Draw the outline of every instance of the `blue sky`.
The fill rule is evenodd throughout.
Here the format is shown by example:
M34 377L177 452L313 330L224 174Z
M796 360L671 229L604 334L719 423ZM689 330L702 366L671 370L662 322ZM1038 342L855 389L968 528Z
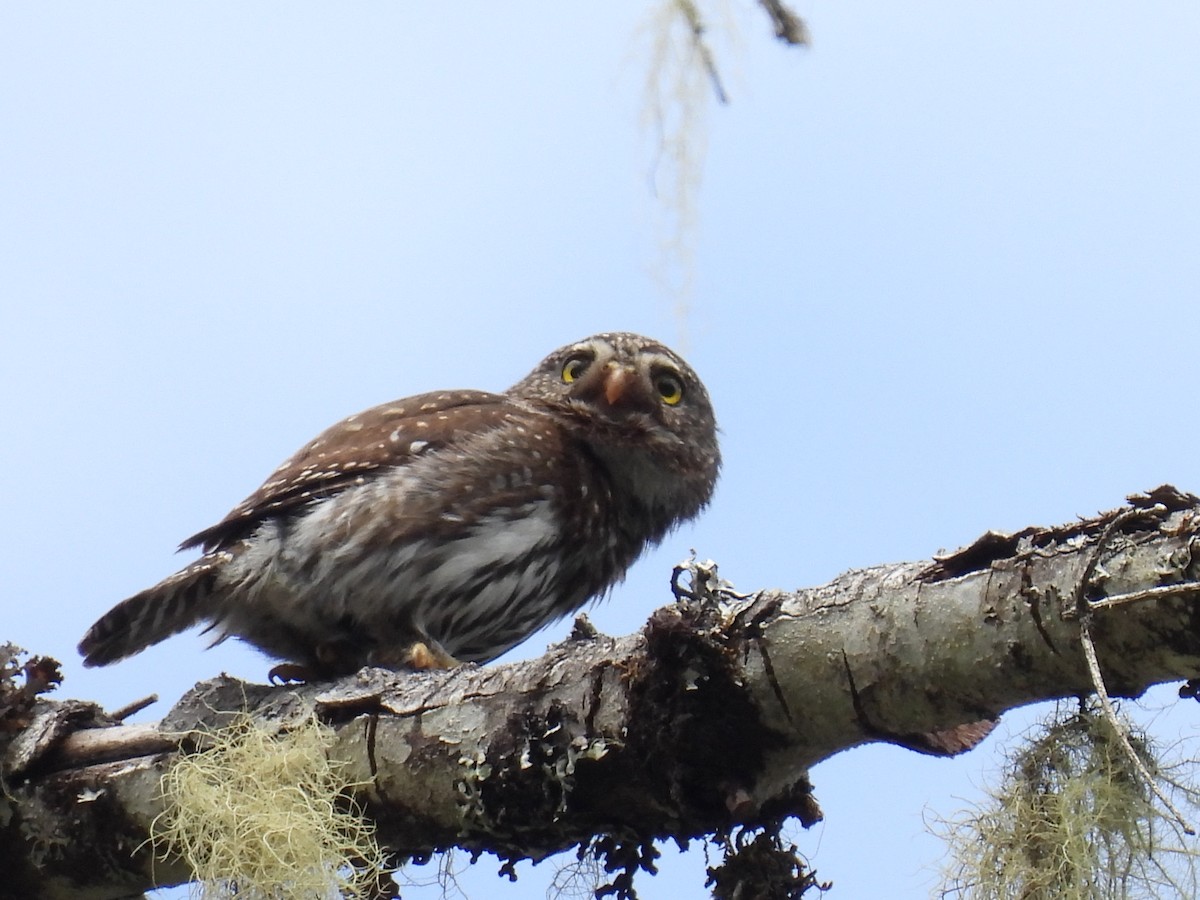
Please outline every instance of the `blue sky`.
M176 543L220 518L290 452L333 421L378 402L439 387L505 388L553 348L598 330L639 330L681 347L709 386L723 430L724 476L710 512L640 563L592 621L609 633L631 633L667 598L669 567L694 547L742 589L819 585L850 567L926 557L994 530L1066 521L1166 481L1200 492L1195 392L1200 280L1200 6L1181 0L1137 7L1109 2L804 4L815 46L799 52L775 44L755 3L731 7L739 49L720 55L732 104L709 112L690 312L681 319L655 276L663 237L652 195L654 143L638 125L646 67L645 4L485 4L142 2L59 5L13 2L0 7L0 395L6 516L0 517L1 638L64 660L64 694L118 706L156 690L164 700L141 717L155 719L193 682L221 671L261 681L269 663L232 643L208 652L188 633L109 670L82 670L73 645L98 613L177 568ZM955 761L930 760L890 746L845 752L812 772L827 821L795 839L839 897L925 898L943 851L923 823L978 795L1029 716L1020 714L981 750ZM703 855L669 852L663 877L641 881L644 898L703 897ZM551 865L502 886L486 862L462 880L472 897L542 898ZM1198 713L1185 707L1155 727L1193 740ZM518 649L536 655L553 633Z

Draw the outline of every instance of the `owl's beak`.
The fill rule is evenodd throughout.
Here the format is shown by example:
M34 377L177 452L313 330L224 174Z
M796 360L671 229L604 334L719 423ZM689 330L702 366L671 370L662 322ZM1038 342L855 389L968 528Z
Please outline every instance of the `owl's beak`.
M609 406L616 406L636 379L634 372L627 368L619 366L613 366L605 373L604 386L604 395Z

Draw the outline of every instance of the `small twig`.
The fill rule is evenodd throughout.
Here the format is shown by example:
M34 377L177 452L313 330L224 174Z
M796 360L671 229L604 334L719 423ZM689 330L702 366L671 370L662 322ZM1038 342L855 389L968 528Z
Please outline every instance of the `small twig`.
M710 48L704 38L705 27L699 12L693 0L676 0L676 5L686 22L691 33L692 43L712 83L714 92L719 102L724 105L728 103L728 98L724 88Z
M1081 622L1081 642L1094 688L1100 701L1105 718L1118 738L1133 765L1145 782L1172 815L1183 831L1191 837L1197 833L1188 823L1185 818L1161 789L1130 742L1124 728L1120 725L1105 686L1090 631L1090 621L1085 617Z
M803 20L790 9L780 0L759 0L761 4L772 21L776 37L790 45L808 45L810 41L810 34Z
M1135 769L1187 835L1196 835L1195 831L1159 786L1130 742L1125 730L1118 720L1104 681L1091 631L1092 613L1100 601L1092 603L1087 600L1086 594L1103 552L1115 533L1125 522L1144 515L1166 513L1166 507L1160 504L1144 509L1129 509L1114 517L1101 533L1076 586L1073 605L1080 624L1080 640L1094 690L1100 701L1104 717L1119 740Z
M728 580L719 577L717 563L711 559L698 561L693 550L691 556L674 567L670 583L673 594L677 601L685 599L703 602L739 601L748 599L756 594L738 592ZM685 588L679 580L687 573L690 577L689 586Z
M1136 518L1163 514L1168 511L1162 503L1146 508L1132 508L1124 511L1114 517L1101 532L1091 555L1077 584L1072 606L1081 619L1090 610L1091 605L1087 599L1086 594L1101 557L1108 544L1118 529L1127 522Z
M696 570L696 563L693 551L693 555L673 568L670 584L673 595L677 601L684 599L695 600L697 595L694 589L697 577ZM691 575L689 587L684 587L681 583L681 579L684 574Z
M66 736L56 749L53 768L58 769L79 767L107 761L133 759L137 757L175 751L179 749L182 742L181 736L168 734L159 730L157 723L140 724L81 729Z
M1164 599L1181 596L1185 597L1200 594L1200 582L1188 582L1179 584L1164 585L1132 592L1105 597L1088 603L1088 611L1110 608L1127 604L1157 599Z
M139 700L132 702L109 713L108 716L116 722L122 722L129 717L157 702L159 698L157 694L151 694Z

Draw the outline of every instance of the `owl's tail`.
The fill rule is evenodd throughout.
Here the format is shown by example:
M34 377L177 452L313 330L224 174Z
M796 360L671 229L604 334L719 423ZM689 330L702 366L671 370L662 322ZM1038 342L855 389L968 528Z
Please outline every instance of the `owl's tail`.
M210 613L207 602L214 592L218 570L227 557L208 555L156 585L121 602L94 623L78 645L86 666L103 666L132 655L175 634L208 617Z

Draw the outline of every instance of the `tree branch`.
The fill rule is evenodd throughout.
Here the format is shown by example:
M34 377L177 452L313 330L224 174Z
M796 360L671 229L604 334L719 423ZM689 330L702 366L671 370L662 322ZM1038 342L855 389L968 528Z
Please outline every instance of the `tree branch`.
M807 826L821 818L807 778L808 767L838 752L869 741L889 741L921 752L947 755L974 747L1005 709L1092 691L1073 600L1087 597L1097 657L1111 694L1133 696L1158 682L1189 679L1200 672L1196 543L1200 534L1200 500L1169 487L1130 500L1139 511L1099 540L1117 512L1050 529L1029 528L1012 535L989 533L969 547L938 560L851 571L825 586L791 593L764 591L743 598L722 589L712 570L694 566L691 596L656 611L640 634L617 639L580 632L536 660L502 666L400 674L371 669L334 683L270 687L222 677L196 685L158 726L113 726L96 707L38 700L15 735L0 736L6 792L0 799L0 853L16 885L35 885L31 897L117 897L190 877L179 861L155 860L146 841L150 822L162 809L159 778L176 754L190 752L201 733L244 713L281 728L315 713L337 733L329 755L345 763L384 842L406 857L453 846L537 859L606 833L637 844L665 838L686 839L795 815ZM1104 603L1119 596L1139 602Z

